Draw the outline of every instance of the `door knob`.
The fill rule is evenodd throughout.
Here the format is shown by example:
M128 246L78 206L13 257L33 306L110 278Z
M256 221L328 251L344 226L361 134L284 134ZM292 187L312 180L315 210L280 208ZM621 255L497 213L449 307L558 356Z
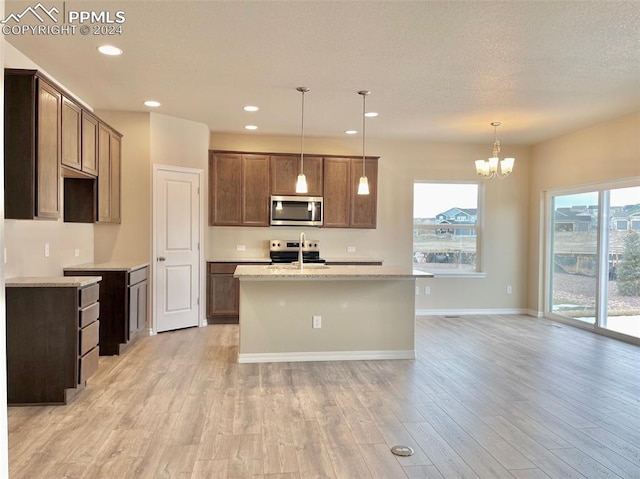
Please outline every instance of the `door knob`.
M157 258L157 261L165 261L166 259L167 258L161 256Z

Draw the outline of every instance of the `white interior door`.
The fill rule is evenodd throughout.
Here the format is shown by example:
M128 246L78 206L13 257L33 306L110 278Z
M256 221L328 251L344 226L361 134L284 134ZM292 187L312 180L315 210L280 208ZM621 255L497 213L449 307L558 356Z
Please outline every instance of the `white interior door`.
M201 219L199 189L202 171L198 170L190 170L174 167L156 167L154 173L154 217L155 256L154 260L155 322L155 331L159 332L189 327L197 326L200 315L199 307L200 285L200 257L199 246L201 230Z

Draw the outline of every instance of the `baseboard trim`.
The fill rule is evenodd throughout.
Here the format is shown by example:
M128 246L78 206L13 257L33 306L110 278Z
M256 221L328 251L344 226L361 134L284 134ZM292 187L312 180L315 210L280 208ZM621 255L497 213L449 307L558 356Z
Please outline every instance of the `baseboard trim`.
M368 360L385 360L408 359L415 359L416 355L415 350L384 350L380 351L338 351L316 352L298 352L276 353L238 353L238 363L257 363L280 362L297 362L320 361Z
M429 310L425 309L421 310L416 310L416 316L451 316L474 315L502 315L525 314L530 315L529 310L522 308L505 308L503 309L468 309L456 310L452 309L442 310Z

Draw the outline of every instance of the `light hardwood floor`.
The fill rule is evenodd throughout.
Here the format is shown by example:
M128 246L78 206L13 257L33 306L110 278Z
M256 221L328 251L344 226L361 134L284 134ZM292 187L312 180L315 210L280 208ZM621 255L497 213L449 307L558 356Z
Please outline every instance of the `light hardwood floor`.
M640 348L568 326L522 316L464 316L460 318L429 317L417 319L417 360L250 364L236 364L238 326L218 325L160 334L144 338L123 356L101 358L99 371L86 388L69 406L9 408L10 478L208 478L340 478L518 478L640 478ZM411 445L416 453L406 459L391 455L389 448L395 444Z

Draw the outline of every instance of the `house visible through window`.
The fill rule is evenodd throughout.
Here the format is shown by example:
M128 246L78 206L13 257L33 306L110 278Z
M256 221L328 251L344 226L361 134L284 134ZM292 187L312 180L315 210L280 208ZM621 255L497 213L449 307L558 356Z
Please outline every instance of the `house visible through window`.
M480 271L479 258L479 203L480 188L478 183L448 183L417 181L414 184L413 245L413 261L415 269L442 274L451 273L474 273Z

